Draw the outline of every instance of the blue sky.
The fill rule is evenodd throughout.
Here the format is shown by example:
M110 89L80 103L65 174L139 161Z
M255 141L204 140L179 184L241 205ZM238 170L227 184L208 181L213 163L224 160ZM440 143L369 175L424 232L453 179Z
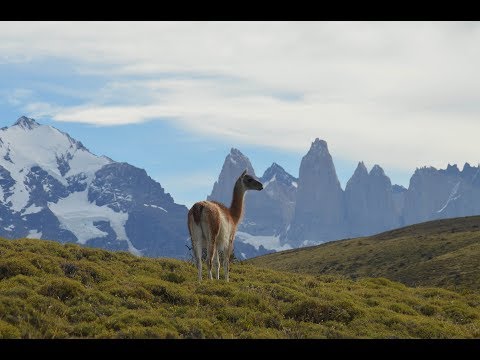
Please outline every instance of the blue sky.
M363 160L369 169L375 164L381 165L392 181L407 186L415 167L430 165L444 168L449 163L479 163L478 144L480 105L480 48L480 27L478 22L374 22L232 22L107 22L1 22L0 30L0 126L10 125L22 114L65 131L82 142L93 152L146 169L149 175L160 182L177 202L189 205L209 194L231 147L236 147L249 157L258 175L275 161L296 177L301 159L316 136L327 141L343 188L359 162Z

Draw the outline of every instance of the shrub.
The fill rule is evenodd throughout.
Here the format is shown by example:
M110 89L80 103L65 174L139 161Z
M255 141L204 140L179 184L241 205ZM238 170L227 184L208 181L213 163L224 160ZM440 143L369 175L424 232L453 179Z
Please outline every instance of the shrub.
M176 330L166 329L159 327L150 327L132 326L121 330L116 333L115 337L122 339L146 339L144 338L153 339L168 339L177 338L178 334Z
M138 299L145 301L150 301L154 299L153 295L145 289L139 285L135 284L119 284L112 287L108 289L109 293L115 296L125 300L130 297Z
M101 333L103 329L101 325L97 323L87 322L82 322L74 325L71 333L74 337L93 338L98 337Z
M453 304L445 307L444 311L448 318L452 319L455 323L462 324L467 324L478 318L478 314L471 309L463 305L457 304Z
M294 303L286 313L285 316L291 318L301 321L317 323L320 323L328 321L334 321L344 323L350 323L356 316L360 314L360 310L355 305L350 302L345 301L341 301L329 303L322 303L316 300L310 299L308 300L301 301Z
M174 287L174 286L167 283L166 285L159 285L155 286L151 289L152 295L159 297L161 301L166 302L171 304L184 305L192 304L196 303L197 299L195 295L189 293L183 289Z
M205 295L202 294L198 295L199 304L203 306L207 307L210 309L218 309L223 308L228 305L227 304L225 300L221 297L213 295Z
M266 316L265 314L264 323L265 327L270 328L278 329L278 330L282 329L282 320L280 315L276 314L267 314Z
M394 303L390 305L389 304L388 308L393 311L397 313L411 315L415 315L416 313L412 308L405 304L401 303Z
M51 297L56 298L64 302L72 299L85 293L85 290L82 285L75 281L68 279L63 279L61 278L52 280L40 288L40 294Z
M161 277L163 280L175 283L182 283L186 280L184 276L180 274L173 272L169 272L167 273L163 273Z
M258 294L252 294L245 292L239 292L234 296L232 300L232 304L238 306L245 306L251 308L257 308L261 302L261 300L262 300Z
M210 320L206 319L199 318L195 319L182 319L177 322L177 328L178 332L186 338L222 338L222 334L224 330L222 326L214 326Z
M78 267L73 263L69 262L61 265L61 267L66 277L73 278L77 272L78 271Z
M28 298L33 292L30 288L23 286L19 285L21 286L15 286L6 288L6 289L1 291L2 294L8 296L24 299Z
M72 323L91 322L96 320L98 317L94 312L91 307L87 304L81 304L83 305L74 306L69 308L68 311L67 316L68 320Z
M19 329L1 320L0 321L0 339L7 339L20 338L21 334Z
M437 307L436 307L432 305L426 304L418 307L418 311L422 314L426 316L432 316L436 314L437 312Z
M197 285L196 293L200 294L209 295L214 295L229 298L234 296L235 292L234 288L230 285L226 283L218 283L206 281Z
M49 256L43 256L36 255L30 257L30 261L33 266L39 270L45 273L57 275L61 275L61 271L58 268L58 263L55 258L53 258Z
M37 270L33 265L23 259L6 259L4 260L0 259L0 280L9 278L18 275L26 275L30 276L36 274Z
M292 302L306 298L306 296L300 292L281 285L276 284L272 284L265 287L265 289L269 292L271 297L274 299L287 302Z

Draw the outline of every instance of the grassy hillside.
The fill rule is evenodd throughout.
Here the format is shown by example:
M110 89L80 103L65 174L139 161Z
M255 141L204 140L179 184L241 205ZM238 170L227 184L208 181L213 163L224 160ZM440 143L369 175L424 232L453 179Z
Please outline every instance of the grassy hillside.
M25 239L12 241L0 239L0 337L37 338L93 337L102 338L297 338L435 338L480 337L480 295L475 293L461 294L438 288L412 288L384 279L363 279L356 282L334 276L312 276L267 270L240 263L233 264L230 283L219 281L197 283L195 267L189 263L171 259L139 258L124 252L112 252L69 244L63 245L55 242Z
M340 274L351 278L366 277L384 277L412 286L437 286L460 290L467 289L480 290L480 216L440 220L414 225L368 237L331 242L317 246L280 252L251 259L249 263L268 268L313 274Z

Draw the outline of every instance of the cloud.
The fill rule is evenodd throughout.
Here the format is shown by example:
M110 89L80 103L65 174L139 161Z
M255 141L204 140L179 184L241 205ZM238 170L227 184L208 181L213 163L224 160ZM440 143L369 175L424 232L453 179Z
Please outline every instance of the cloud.
M23 103L31 97L33 93L31 90L22 88L16 88L11 92L7 94L6 95L6 100L10 105L17 106Z
M92 96L75 106L34 102L25 107L32 114L48 114L58 121L82 122L105 126L139 123L155 119L174 122L193 132L242 144L250 144L304 153L315 137L326 139L334 156L407 170L424 165L445 166L447 162L478 162L477 139L480 132L480 74L477 70L480 59L480 23L406 22L180 22L126 22L92 23L48 22L20 23L1 22L0 27L0 60L17 59L27 53L31 61L52 57L75 61L77 72L105 78L105 86L92 90Z

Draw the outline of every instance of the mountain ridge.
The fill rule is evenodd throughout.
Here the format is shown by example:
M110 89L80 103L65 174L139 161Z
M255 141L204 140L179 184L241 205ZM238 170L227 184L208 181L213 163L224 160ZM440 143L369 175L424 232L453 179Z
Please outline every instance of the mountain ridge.
M276 251L317 244L349 237L367 236L398 227L430 220L480 214L480 166L472 167L469 163L465 163L461 172L456 164L450 164L444 169L437 169L431 166L417 168L411 178L408 188L392 183L381 166L375 163L369 171L363 161L359 161L357 167L343 189L338 180L332 157L329 152L327 142L316 137L306 155L302 158L298 180L289 174L276 162L271 165L260 179L264 184L265 190L257 194L247 194L244 220L239 227L239 246L243 249L245 241L257 248L262 244L266 250ZM273 173L273 169L281 169L287 181L283 181L283 185L290 184L295 187L286 198L287 186L282 189L271 185L279 183ZM235 168L235 175L240 174L246 163L252 173L254 168L247 156L235 148L235 154L243 160L242 165ZM259 253L249 249L240 253L240 258L259 256ZM222 171L218 181L225 183L227 174ZM231 166L228 155L223 166ZM279 207L286 209L284 215L278 212Z
M88 246L97 246L151 256L188 257L188 234L185 223L187 208L175 202L171 195L143 169L91 153L81 142L54 127L40 124L33 119L22 116L11 127L3 127L0 132L0 236L49 238L65 242L79 242ZM326 242L354 236L366 236L401 226L433 219L480 214L480 168L465 163L462 170L455 164L439 169L425 166L417 169L412 176L408 189L393 183L377 163L369 171L362 160L343 189L337 177L335 166L326 141L316 137L300 164L299 178L294 177L275 161L259 179L265 185L262 192L247 192L245 199L245 215L239 227L235 244L235 255L241 259L271 252ZM217 180L208 198L230 205L233 184L243 169L258 178L248 157L236 147L232 147L226 157Z

